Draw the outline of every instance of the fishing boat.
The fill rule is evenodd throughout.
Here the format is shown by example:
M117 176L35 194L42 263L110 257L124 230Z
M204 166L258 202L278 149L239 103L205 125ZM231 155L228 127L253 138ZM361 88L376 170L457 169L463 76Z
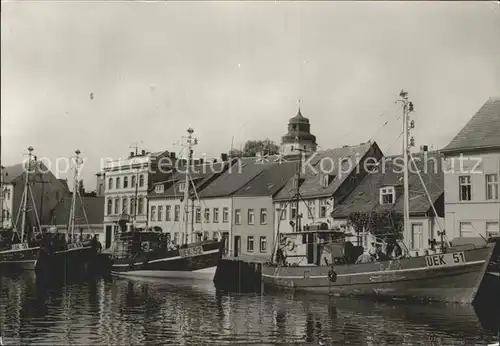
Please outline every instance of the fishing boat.
M52 276L65 278L69 275L84 275L88 273L90 264L94 261L97 255L97 241L96 237L91 241L83 241L75 234L76 202L76 197L82 199L78 187L79 167L82 162L80 156L80 150L76 150L72 199L69 215L68 226L65 233L60 233L54 226L44 233L36 269L37 275L44 276ZM85 220L88 226L88 221L83 202L82 201L81 206Z
M194 199L198 197L190 172L190 166L193 161L193 152L192 148L197 142L193 135L194 130L189 128L186 142L188 153L184 175L185 185L183 199L183 209L184 230L183 245L171 244L163 232L152 229L140 231L133 224L132 231L127 232L126 220L119 221L122 231L115 242L112 257L112 274L119 276L130 276L172 278L213 279L218 263L222 256L224 245L224 240L221 236L216 239L203 239L202 232L195 232L193 222L189 230L189 210L193 209ZM191 200L193 204L189 204Z
M411 256L404 243L394 240L381 243L388 248L399 248L402 253L394 257L391 250L386 256L375 259L364 252L362 247L353 249L353 245L349 240L350 236L345 229L331 229L328 223L317 223L294 232L280 233L278 225L275 250L272 259L262 267L262 279L265 289L279 289L314 292L350 296L374 296L393 299L397 298L472 303L482 282L495 249L499 247L499 240L485 241L481 244L471 244L465 239L455 238L452 243L448 242L444 231L437 232L441 237L441 249L432 248L427 253ZM409 206L408 165L412 158L408 142L409 126L407 117L413 106L408 100L406 93L402 92L403 114L404 126L408 131L404 131L403 145L404 165L404 227L409 227ZM300 196L298 186L296 194L298 209ZM430 202L429 194L424 184L422 185ZM367 256L370 260L358 261L363 256ZM417 168L417 173L422 183L423 181ZM438 215L431 202L434 214ZM300 169L297 174L300 182Z
M33 233L28 234L26 231L27 226L28 200L31 196L32 207L31 209L34 213L38 229L35 227L39 232L40 225L36 207L31 188L31 176L32 170L36 169L36 160L32 154L34 148L28 147L28 159L26 163L25 172L24 188L21 200L21 207L16 219L16 224L13 229L3 230L0 233L1 237L0 244L0 271L17 270L35 270L40 249ZM21 222L20 226L17 224L21 215Z

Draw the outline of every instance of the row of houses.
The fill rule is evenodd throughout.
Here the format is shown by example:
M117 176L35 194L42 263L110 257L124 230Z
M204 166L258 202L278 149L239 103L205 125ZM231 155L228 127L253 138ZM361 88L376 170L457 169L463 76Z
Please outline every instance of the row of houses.
M105 247L110 247L119 230L118 221L123 220L140 228L151 228L168 234L172 242L182 243L195 231L206 237L226 236L228 255L269 258L277 229L286 232L302 230L306 226L319 221L325 222L334 227L346 225L352 213L390 210L399 213L403 212L403 181L402 158L398 156L385 156L375 141L316 152L316 139L310 132L309 120L301 115L300 111L289 121L288 132L283 139L287 155L251 158L229 158L226 154L211 162L193 161L190 184L197 192L186 211L183 201L186 182L182 162L168 151L131 153L127 158L109 162L97 178L97 197L86 197L77 201L77 228L84 234L98 233ZM429 246L429 240L439 238L436 232L444 228L449 239L461 236L494 236L499 234L500 205L499 198L500 146L500 99L490 98L443 150L428 152L425 146L413 155L420 174L414 168L409 173L410 224L403 236L412 251L419 252ZM49 173L43 181L50 181L50 191L35 181L35 200L43 199L44 203L42 218L44 225L56 225L64 231L69 207L70 193L66 185ZM11 207L19 204L23 173L9 173L12 185L4 175L4 187L13 188ZM293 155L294 147L306 148L310 153L301 161ZM362 232L359 239L366 247L370 241L370 235ZM41 197L47 193L51 194L50 203ZM83 215L81 206L85 206L87 217ZM301 214L297 218L297 203ZM300 170L300 178L295 174Z
M112 191L106 190L105 225L109 245L118 227L115 221L128 209L116 207L129 202L132 196L124 196L125 188L116 175L144 174L149 183L139 196L145 199L134 221L144 228L153 228L168 234L172 242L182 243L193 230L207 237L226 236L229 255L269 258L278 226L284 232L300 230L316 221L326 222L333 227L346 225L349 215L356 212L391 210L401 214L403 209L403 181L402 158L398 156L384 156L376 142L371 142L311 153L300 163L300 180L296 179L299 161L290 154L283 163L280 157L228 159L193 165L192 183L197 193L188 210L184 210L183 196L186 183L184 174L171 169L155 175L150 173L151 166L142 170L122 170L118 173L105 173ZM486 102L444 150L428 152L425 146L413 156L420 175L413 168L409 173L410 224L403 236L412 251L419 252L429 247L429 241L438 238L437 231L445 229L448 239L463 236L498 236L498 221L500 217L500 205L498 199L498 179L500 165L500 100L492 98ZM369 244L370 234L362 234L361 240L365 246ZM299 113L300 123L309 122ZM296 217L298 202L300 217ZM475 161L480 161L480 165L475 168Z

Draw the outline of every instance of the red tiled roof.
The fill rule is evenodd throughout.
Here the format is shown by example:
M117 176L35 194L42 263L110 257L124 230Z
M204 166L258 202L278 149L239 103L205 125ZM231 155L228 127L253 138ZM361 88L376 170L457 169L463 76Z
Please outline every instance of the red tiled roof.
M490 98L470 120L447 146L441 151L446 152L457 152L461 150L486 149L489 148L500 148L500 98Z

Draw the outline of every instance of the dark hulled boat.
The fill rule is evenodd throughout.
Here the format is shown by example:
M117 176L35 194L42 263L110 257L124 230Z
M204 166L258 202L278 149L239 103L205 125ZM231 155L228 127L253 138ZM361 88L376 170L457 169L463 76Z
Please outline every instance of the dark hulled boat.
M169 278L167 277L212 279L219 261L222 255L224 241L208 240L191 243L180 246L167 246L166 240L161 233L144 231L133 231L120 234L120 239L116 242L113 254L112 274L116 275Z
M31 173L37 169L36 157L34 159L32 153L34 149L31 147L28 148L28 159L26 163L24 175L24 186L23 193L21 197L20 208L21 224L14 227L14 229L0 231L0 271L34 270L36 266L39 253L39 249L38 242L35 238L33 233L29 233L29 229L27 220L28 206L33 210L39 231L40 227L38 220L38 216L36 213L36 207L31 188ZM30 195L32 204L28 202ZM3 182L3 172L0 176Z
M45 233L42 242L36 269L37 275L44 276L66 277L75 275L80 276L84 276L89 273L89 269L92 264L96 262L98 249L98 244L96 236L92 241L83 241L78 239L75 233L76 203L77 195L82 202L81 206L86 223L88 223L82 198L79 192L78 187L79 166L82 162L80 156L80 150L75 150L75 172L71 207L69 211L69 220L66 234L58 233L54 227L51 232Z
M472 303L481 285L495 248L500 247L497 242L490 242L479 248L473 245L452 247L448 248L445 253L437 253L432 255L392 259L357 264L345 255L348 251L343 245L343 236L334 231L306 231L299 234L282 234L287 243L294 241L294 250L287 253L290 258L307 259L304 265L279 266L275 264L265 264L262 268L262 279L265 287L269 288L354 296L375 296L382 297Z
M40 248L36 244L32 244L31 246L27 243L15 243L0 250L0 272L8 271L29 270L34 270L36 266Z

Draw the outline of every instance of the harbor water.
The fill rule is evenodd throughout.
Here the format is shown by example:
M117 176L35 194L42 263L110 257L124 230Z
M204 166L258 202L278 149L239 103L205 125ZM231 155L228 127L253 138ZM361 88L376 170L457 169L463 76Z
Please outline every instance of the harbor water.
M242 344L271 345L275 344L338 345L413 345L474 345L498 342L500 309L480 310L469 305L465 306L437 304L412 304L400 302L380 302L313 295L296 295L280 293L264 294L236 294L216 292L211 282L178 281L153 279L115 279L56 284L50 286L37 284L35 275L30 272L16 275L0 276L0 330L3 344L91 345L227 345Z

